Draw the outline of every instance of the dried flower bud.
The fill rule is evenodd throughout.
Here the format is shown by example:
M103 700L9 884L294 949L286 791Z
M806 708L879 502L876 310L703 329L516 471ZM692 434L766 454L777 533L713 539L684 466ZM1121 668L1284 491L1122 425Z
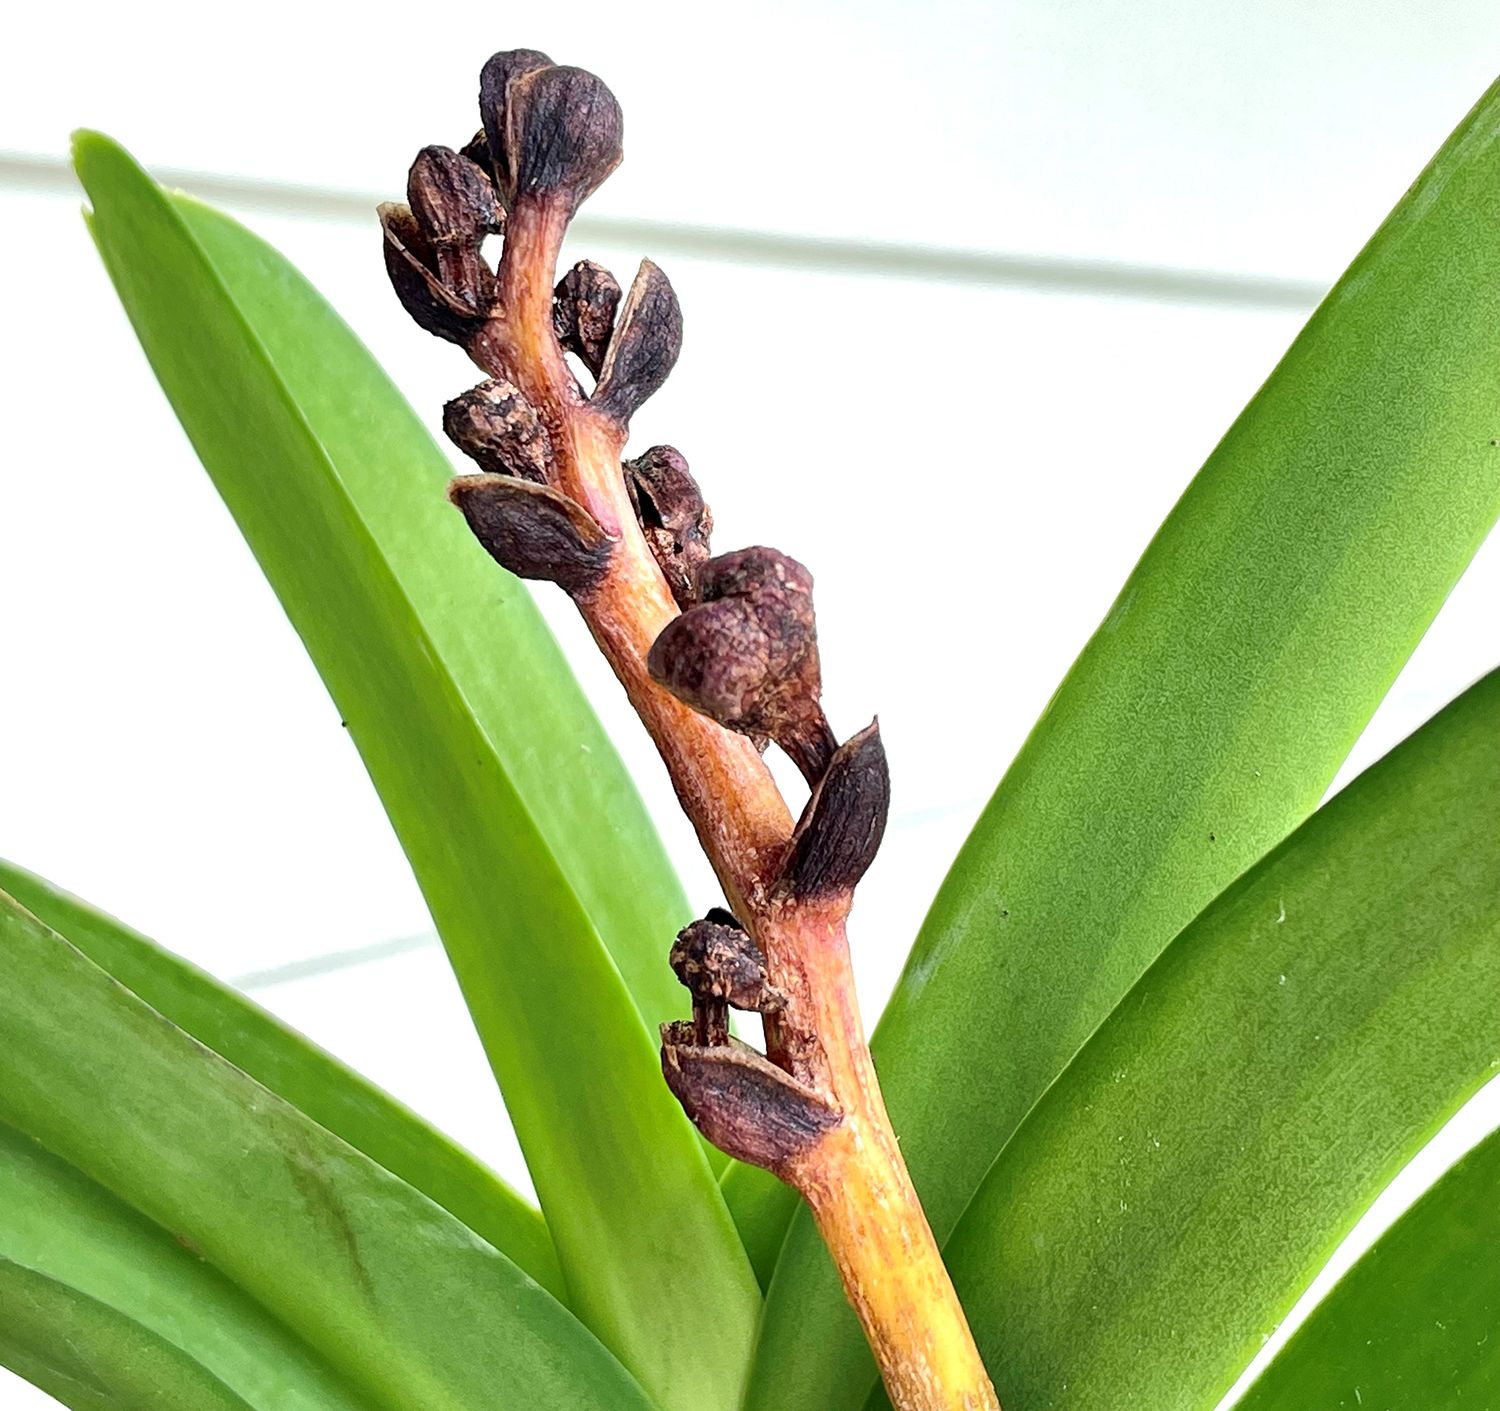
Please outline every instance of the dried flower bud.
M509 208L514 187L511 173L506 163L505 118L509 87L516 79L539 69L552 66L552 60L542 52L526 49L497 52L488 60L481 71L479 102L489 169L494 177L498 196L504 207Z
M804 566L772 549L756 547L707 560L697 578L700 602L664 627L647 657L650 676L685 702L731 730L775 739L813 783L822 775L835 746L818 702L821 680L811 596L812 578Z
M736 1159L758 1165L784 1178L798 1159L809 1151L842 1119L840 1113L817 1094L757 1052L731 1039L726 1045L707 1047L695 1044L692 1024L676 1023L662 1026L662 1065L667 1084L701 1133L722 1151Z
M873 860L882 839L889 810L889 771L877 721L839 747L812 793L793 836L779 884L790 895L800 900L850 894Z
M764 960L754 941L731 915L717 908L707 916L680 931L668 958L672 969L697 1002L717 1001L745 1011L774 1014L785 1007L785 996L768 981Z
M546 484L553 455L550 440L533 407L510 382L490 379L444 405L443 425L447 436L486 472L516 476L537 484Z
M712 529L712 515L681 453L665 445L649 448L641 457L624 463L626 482L647 542L679 607L685 609L697 602L697 574L710 555L709 539Z
M485 311L492 300L494 280L480 253L484 238L498 224L499 214L490 180L476 164L445 147L429 146L420 151L408 175L408 202L431 251L438 279L464 306L477 312Z
M485 131L481 128L468 143L459 149L459 154L476 164L491 180L493 189L494 175L494 165ZM498 192L497 194L497 221L492 233L502 233L504 224L504 208L498 206Z
M622 291L614 275L596 263L585 260L577 263L558 284L554 292L553 315L554 332L563 348L578 355L591 374L597 379L609 344Z
M675 292L664 273L652 262L644 259L619 313L618 321L590 403L622 426L627 426L634 412L665 382L680 354L683 330L681 309Z
M484 315L460 298L437 277L435 255L411 209L403 204L385 203L378 208L384 239L384 253L387 273L404 308L421 329L464 347L485 321Z
M475 536L497 562L517 576L555 582L575 597L586 594L603 575L613 543L586 509L559 491L508 476L478 475L458 477L449 486L449 499L461 510Z
M543 64L535 51L514 51L495 56L486 66L481 82L481 111L503 203L508 209L523 196L559 196L565 203L569 217L621 161L622 114L614 96L599 78L579 68Z

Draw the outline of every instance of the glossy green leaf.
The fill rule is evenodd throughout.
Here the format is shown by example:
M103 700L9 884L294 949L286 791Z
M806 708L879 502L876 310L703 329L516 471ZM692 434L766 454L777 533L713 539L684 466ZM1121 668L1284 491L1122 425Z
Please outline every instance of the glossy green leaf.
M1237 1404L1237 1411L1359 1411L1464 1411L1500 1405L1500 1133L1494 1133L1456 1165L1386 1232L1324 1298Z
M1500 1066L1500 917L1500 671L1486 678L1339 795L1215 901L1150 968L1028 1117L995 1164L946 1248L949 1267L1007 1411L1115 1411L1128 1407L1211 1411L1376 1195L1470 1094Z
M77 1388L61 1398L69 1404L208 1406L221 1396L252 1411L375 1411L377 1403L361 1398L301 1340L188 1248L19 1132L0 1123L0 1360L59 1395L54 1386ZM180 1399L173 1389L180 1379L187 1392Z
M578 784L601 748L521 585L497 572L442 499L446 463L349 330L281 256L230 220L186 199L168 200L119 148L99 137L80 138L76 160L93 203L96 241L160 381L329 686L416 872L501 1086L546 1216L573 1307L668 1411L731 1406L738 1397L760 1295L700 1141L660 1079L656 1040L621 980L622 938L659 954L672 929L663 906L625 926L629 890L651 880L617 875L592 901L622 909L590 915L573 866L608 838L614 807L627 827L639 809L612 765L590 785ZM595 920L616 934L614 957L600 942Z
M1500 511L1500 97L1491 89L1351 266L1173 510L1019 754L942 887L872 1044L892 1118L935 1232L944 1239L1003 1143L1059 1071L1161 949L1224 887L1309 813ZM818 1382L803 1400L784 1400L775 1368L816 1361L838 1387L864 1376L869 1360L806 1214L794 1225L769 1295L750 1411L824 1407Z
M307 1343L366 1398L389 1411L530 1411L539 1408L647 1411L650 1403L620 1364L564 1307L454 1217L176 1028L10 898L0 895L0 1034L0 1120L15 1127L191 1248Z
M106 915L30 873L0 859L0 887L162 1015L298 1109L443 1206L559 1298L563 1297L561 1276L541 1215L474 1157L430 1127L407 1108L237 992Z

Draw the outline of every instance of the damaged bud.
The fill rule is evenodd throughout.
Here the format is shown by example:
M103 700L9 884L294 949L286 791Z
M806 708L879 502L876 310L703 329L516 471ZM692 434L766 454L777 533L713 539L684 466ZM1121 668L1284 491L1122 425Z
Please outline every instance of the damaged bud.
M378 208L384 239L384 255L387 272L398 298L409 315L424 331L465 347L485 322L485 315L453 291L438 277L435 254L412 210L406 205L388 202Z
M548 55L535 50L518 49L496 53L483 66L480 81L479 106L483 128L484 149L488 167L495 180L497 196L506 209L510 208L513 189L513 178L508 164L504 136L508 94L511 83L524 75L554 64ZM478 147L480 139L477 135L466 152Z
M839 895L848 896L871 864L882 840L888 816L890 787L888 765L877 722L873 723L839 747L814 789L795 830L778 883L780 889L797 900L822 899Z
M775 739L813 785L824 774L836 746L819 703L821 679L811 595L812 577L802 565L772 549L755 546L705 561L696 579L700 602L666 625L648 654L650 676L688 704L732 731Z
M606 355L622 293L619 283L609 271L592 261L584 260L577 263L556 286L553 305L554 332L563 348L577 355L597 380Z
M556 490L505 475L477 475L456 478L449 486L449 499L464 515L474 535L497 562L519 577L553 581L574 597L583 596L598 582L607 564L613 544L597 521L580 504Z
M681 452L664 445L650 448L641 457L623 464L627 487L646 540L680 609L685 610L697 602L697 575L710 555L711 514Z
M590 404L623 428L642 404L663 385L680 355L683 329L681 309L675 292L665 274L651 260L643 260L618 316L618 320Z
M485 472L514 476L538 484L546 484L552 457L551 442L533 407L511 383L491 379L445 404L442 424L448 437Z
M480 312L492 301L494 278L482 259L481 248L486 235L499 228L500 216L490 180L476 163L444 146L428 146L419 153L410 170L408 180L408 203L431 251L434 270L440 282L468 308Z
M815 1093L756 1051L731 1039L726 1045L707 1047L695 1044L693 1025L679 1022L662 1026L662 1069L668 1085L690 1119L710 1142L733 1158L762 1167L785 1179L798 1158L810 1151L841 1119L840 1113Z
M621 161L622 114L612 93L597 76L575 67L553 65L537 52L521 50L496 55L486 65L481 77L481 111L502 202L508 208L525 196L561 196L570 217Z
M679 933L668 960L676 976L692 995L696 1043L702 1047L728 1043L727 1006L763 1014L780 1012L786 1005L786 996L768 981L764 960L756 944L731 914L716 907L703 919L693 922Z

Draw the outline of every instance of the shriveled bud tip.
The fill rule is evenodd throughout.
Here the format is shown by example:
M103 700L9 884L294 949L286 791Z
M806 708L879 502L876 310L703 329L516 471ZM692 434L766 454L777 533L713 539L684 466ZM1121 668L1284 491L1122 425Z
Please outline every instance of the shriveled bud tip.
M508 209L514 189L513 179L508 163L505 139L505 118L510 84L523 75L553 65L550 57L536 50L518 49L496 53L488 60L481 71L479 105L489 165L501 200Z
M493 277L482 257L481 249L485 235L500 228L501 217L489 178L475 163L446 147L430 146L422 150L408 172L408 197L411 211L431 251L434 269L440 282L464 306L477 312L485 311L493 296Z
M514 51L491 59L481 80L481 111L503 203L509 208L519 198L554 195L564 200L570 216L622 160L622 113L611 91L596 75L570 66L544 65L534 51Z
M517 576L554 582L576 597L586 594L604 573L613 544L597 521L578 503L556 490L505 475L460 476L449 485L449 499L461 510L475 536L497 562Z
M670 952L669 963L682 984L690 991L696 1001L718 1001L749 1012L774 1013L785 1008L786 996L769 982L763 957L754 941L732 916L718 910L705 918L694 922L680 932Z
M644 259L623 304L590 404L621 425L626 427L635 411L665 383L681 352L683 325L680 304L667 276L652 262Z
M708 1140L731 1157L762 1167L783 1178L841 1119L840 1112L760 1054L734 1040L710 1047L695 1045L693 1025L678 1023L662 1026L662 1068L667 1083L688 1116Z
M626 481L645 538L679 607L685 609L698 602L697 575L710 555L711 514L682 454L669 446L654 446L637 459L623 463Z
M418 325L431 334L465 346L485 321L484 314L448 287L437 275L437 261L433 249L410 207L390 202L378 208L384 239L384 257L388 276L404 308Z
M810 797L792 839L779 884L784 891L800 900L850 894L873 860L883 837L888 815L890 786L888 764L876 721L839 747Z
M512 383L490 379L444 405L443 430L456 445L486 472L516 476L533 483L546 484L552 459L551 441L532 406Z
M811 595L812 577L802 565L772 549L756 546L706 561L696 581L701 601L664 627L647 657L651 677L694 708L739 733L774 738L815 781L833 748L818 701L821 679Z
M576 264L557 285L554 292L553 315L554 331L563 348L578 355L592 375L598 378L613 330L616 312L622 296L621 286L610 272L595 262L584 260Z

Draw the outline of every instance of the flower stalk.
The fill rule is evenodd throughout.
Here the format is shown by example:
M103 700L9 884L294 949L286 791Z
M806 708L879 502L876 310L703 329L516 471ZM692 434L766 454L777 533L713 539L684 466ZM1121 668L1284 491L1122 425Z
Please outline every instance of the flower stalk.
M620 160L621 117L612 93L594 76L522 49L493 56L481 76L482 132L461 151L425 147L411 169L407 205L382 207L386 264L398 296L421 328L463 346L488 379L445 408L444 429L479 469L454 480L448 493L484 547L511 572L558 583L572 597L659 750L728 902L679 934L669 960L691 995L693 1018L662 1027L663 1074L691 1119L722 1151L770 1170L807 1199L899 1411L985 1411L999 1406L912 1186L881 1098L856 1001L845 929L855 887L879 847L888 809L888 768L876 723L840 744L823 714L810 573L786 555L761 547L711 555L712 518L680 452L664 446L624 460L631 415L667 380L681 345L682 314L667 276L646 260L628 289L587 260L556 280L558 256L571 216ZM812 796L795 821L760 754L773 741L807 778ZM764 1055L729 1036L727 1008L757 1012L764 1022ZM497 270L485 264L481 242L495 232L505 237ZM586 391L568 356L593 378Z

